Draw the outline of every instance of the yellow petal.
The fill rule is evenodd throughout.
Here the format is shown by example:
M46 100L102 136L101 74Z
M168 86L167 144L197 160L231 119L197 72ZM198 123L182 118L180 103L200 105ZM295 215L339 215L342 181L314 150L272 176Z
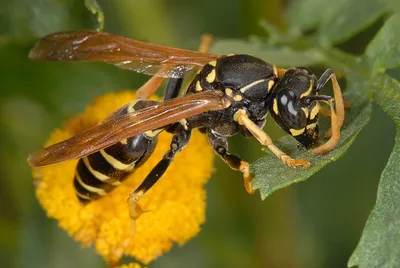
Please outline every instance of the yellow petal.
M84 246L95 245L96 251L101 255L111 264L116 265L124 254L130 256L144 263L148 263L170 249L174 243L183 244L198 233L201 225L205 219L205 193L204 186L211 174L214 155L206 137L198 131L194 131L189 145L180 153L176 157L170 167L157 184L145 194L139 203L146 212L137 220L134 236L131 232L128 208L126 201L130 192L135 189L161 158L168 149L172 135L167 133L160 133L158 145L152 156L125 181L113 191L106 196L85 206L80 205L73 187L73 178L76 166L77 160L68 161L53 165L35 168L33 172L37 187L36 194L39 201L49 217L57 219L61 227ZM80 115L76 116L67 122L62 129L55 130L46 144L49 145L65 139L84 129L99 123L120 107L130 102L136 98L135 93L131 91L126 91L119 93L112 93L98 98Z

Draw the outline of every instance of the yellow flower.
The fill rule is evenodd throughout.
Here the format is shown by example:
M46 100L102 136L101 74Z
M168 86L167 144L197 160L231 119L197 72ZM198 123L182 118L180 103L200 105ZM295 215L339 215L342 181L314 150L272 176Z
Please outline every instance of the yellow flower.
M37 180L36 196L47 213L49 217L57 219L61 227L84 246L94 245L98 253L108 262L112 265L116 265L123 255L131 256L144 263L148 263L170 249L174 243L183 244L198 233L201 225L205 219L205 193L204 186L211 174L214 155L205 136L194 130L191 140L186 148L176 156L173 162L160 181L140 199L139 204L146 212L136 222L135 232L132 236L127 201L130 192L136 188L169 148L172 135L164 132L160 134L158 144L152 156L140 167L136 169L127 180L106 196L83 206L78 201L73 186L73 181L77 160L66 161L58 164L35 168L34 176ZM135 93L130 91L109 94L97 98L94 103L88 106L83 114L78 115L66 122L63 128L55 130L47 142L47 146L68 138L84 129L99 123L120 107L130 102L136 98Z

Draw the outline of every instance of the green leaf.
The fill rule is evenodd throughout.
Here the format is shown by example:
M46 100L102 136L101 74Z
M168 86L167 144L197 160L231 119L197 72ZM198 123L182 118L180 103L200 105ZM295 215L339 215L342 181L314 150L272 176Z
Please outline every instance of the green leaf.
M366 54L373 63L375 69L382 72L386 69L393 68L400 66L400 38L395 33L399 31L400 27L400 14L395 14L389 18L385 24L369 45L366 50Z
M307 31L316 28L323 21L325 17L331 17L335 16L347 0L341 0L331 1L327 4L326 0L299 0L295 1L291 1L289 6L286 12L286 16L290 27L303 31ZM329 5L329 8L326 7Z
M253 38L252 40L248 41L236 39L228 39L218 40L212 47L211 51L216 54L228 54L232 53L239 54L247 54L264 59L266 61L281 67L300 66L307 66L319 64L323 61L324 57L318 50L311 49L307 50L297 51L288 46L284 47L267 46L263 41Z
M321 44L326 45L326 44L339 43L349 38L355 34L365 29L372 24L387 11L387 6L379 0L366 0L362 1L345 1L343 5L337 9L332 11L329 16L324 17L323 21L319 26L318 30L319 40Z
M394 121L396 126L397 132L395 139L395 145L386 167L382 173L378 191L376 204L367 222L363 233L359 243L348 262L348 266L369 267L398 267L400 262L400 183L400 97L400 83L387 75L377 73L382 72L386 69L398 66L400 55L399 49L400 39L397 34L400 23L400 16L397 14L389 18L385 24L366 49L366 57L371 61L376 69L376 75L371 78L373 87L375 88L374 95L376 101L391 117Z
M100 6L97 2L96 0L85 0L84 3L88 10L96 16L97 20L97 25L96 30L98 31L102 31L104 27L104 15L102 10Z
M348 266L353 266L373 268L399 267L400 261L400 164L400 87L400 83L384 74L376 83L380 86L377 92L376 99L378 103L392 118L396 125L397 133L395 139L395 145L386 167L382 173L378 191L376 204L368 220L359 244L349 260Z
M342 42L359 32L365 29L381 17L384 13L388 11L388 4L380 0L348 1L346 0L328 1L320 0L302 0L293 2L288 11L288 18L291 23L291 28L298 28L304 31L317 28L317 36L319 43L325 46Z

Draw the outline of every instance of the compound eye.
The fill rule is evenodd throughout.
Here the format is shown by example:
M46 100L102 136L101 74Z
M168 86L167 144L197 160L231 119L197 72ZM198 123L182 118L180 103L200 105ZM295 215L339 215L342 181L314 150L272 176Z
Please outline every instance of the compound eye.
M297 130L301 129L305 127L307 122L307 116L301 106L301 102L299 98L292 92L290 91L283 94L279 94L277 97L277 110L278 114L283 122L287 125L289 129Z

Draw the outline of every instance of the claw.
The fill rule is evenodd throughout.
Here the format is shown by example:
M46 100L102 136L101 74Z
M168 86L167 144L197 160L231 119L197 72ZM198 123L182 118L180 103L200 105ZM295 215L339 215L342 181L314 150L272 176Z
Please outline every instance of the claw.
M244 161L241 161L241 165L240 165L239 169L243 174L244 181L244 185L246 190L249 194L253 194L255 191L252 186L252 183L253 177L251 176L249 163Z
M311 163L306 160L300 159L293 159L290 157L286 155L285 155L281 157L281 160L289 166L294 168L301 167L307 168L311 166Z

